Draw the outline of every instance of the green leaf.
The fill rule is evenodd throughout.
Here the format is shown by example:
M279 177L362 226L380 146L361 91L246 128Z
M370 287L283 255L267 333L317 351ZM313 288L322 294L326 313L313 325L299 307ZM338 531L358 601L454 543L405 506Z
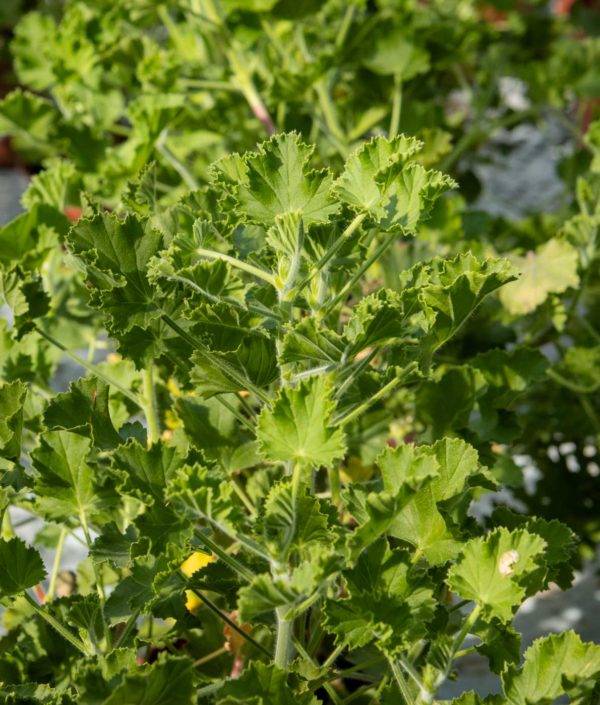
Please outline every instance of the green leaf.
M208 349L198 350L193 353L192 360L195 363L191 373L191 377L197 392L206 398L226 392L253 391L266 387L277 378L278 370L274 341L260 334L253 334L240 328L236 331L230 331L228 322L220 321L212 330L207 326L213 338L220 337L219 344L227 350L222 352ZM243 336L241 340L237 340L238 336Z
M525 257L513 259L514 264L521 274L518 280L507 285L500 293L500 299L507 310L514 315L526 314L533 311L544 302L551 293L562 293L571 288L577 288L579 284L577 251L566 239L552 238L533 251L529 251Z
M60 430L42 433L40 446L32 453L32 460L37 473L34 484L36 495L36 508L46 518L59 521L68 521L74 516L83 521L98 507L99 499L94 482L94 471L87 461L92 442L87 438L69 431Z
M316 318L307 317L296 323L287 327L285 333L281 347L280 358L283 363L301 362L311 365L324 365L337 363L341 360L344 350L343 339L334 331L320 325Z
M331 542L333 537L328 528L329 517L324 513L318 500L307 493L306 488L301 488L294 507L294 491L291 481L282 481L275 485L268 494L258 528L265 544L274 558L282 563L288 561L291 551L300 551L306 558L310 554L311 548L314 544Z
M336 642L346 644L352 648L358 648L376 639L378 647L390 652L395 652L425 633L427 622L433 617L435 606L432 588L427 578L420 575L412 574L408 554L404 551L390 549L385 538L376 541L362 553L353 569L344 573L350 597L345 600L327 601L325 609L325 628L336 635Z
M302 382L297 388L283 387L271 409L264 407L259 416L257 426L257 436L261 453L269 460L286 462L291 461L300 463L305 467L332 466L335 460L342 458L346 451L345 438L342 430L331 425L331 421L335 405L332 399L331 380L321 375Z
M334 195L358 214L367 214L369 222L385 230L401 230L406 233L413 233L419 220L427 215L432 204L439 195L455 185L454 180L435 171L428 171L410 159L421 149L421 143L414 138L400 135L391 140L379 136L366 143L350 155L343 172L334 184Z
M511 705L548 705L562 695L571 693L577 689L578 693L590 692L600 675L600 646L592 643L583 643L578 635L570 631L559 634L552 634L537 640L527 649L523 666L520 670L515 667L510 668L503 676L503 684L507 702Z
M61 393L52 398L44 413L44 422L49 429L62 429L72 431L91 438L101 449L113 449L122 442L111 421L109 407L109 385L95 377L77 379L71 383L68 392Z
M442 439L432 446L421 446L416 448L414 456L422 468L421 472L426 481L400 510L388 530L389 534L410 544L432 564L441 564L455 557L461 548L461 537L445 513L441 511L440 503L472 496L471 485L478 484L479 467L477 451L460 439ZM385 456L384 477L392 478L392 473L406 473L406 455L399 452L395 458L391 453ZM396 469L392 469L394 459L398 462ZM462 513L466 513L465 506ZM437 472L433 469L437 466Z
M18 138L20 143L28 148L36 150L37 153L47 151L46 143L51 133L52 127L59 118L58 113L51 101L21 90L14 90L5 97L0 103L0 133L12 135Z
M135 496L143 500L162 503L167 485L175 475L183 460L176 448L165 445L162 441L154 444L149 448L144 448L134 439L129 439L127 443L118 447L114 452L112 458L112 466L114 474L121 479L121 487Z
M328 170L318 171L310 170L308 164L314 148L300 142L300 137L295 133L275 135L268 141L262 143L257 152L247 154L244 159L245 173L235 192L239 211L251 222L262 224L267 226L276 225L283 216L296 213L300 214L306 230L313 224L327 222L340 208L331 198L329 194L332 178Z
M400 278L402 287L415 288L419 299L425 310L431 323L429 335L429 344L433 350L438 349L451 338L488 295L514 278L514 270L506 260L492 258L481 261L469 253L450 259L435 258L427 262L418 264L402 274Z
M375 39L372 53L364 62L367 67L376 74L387 76L395 74L405 81L425 72L429 69L429 55L426 51L406 38L406 30L398 28L385 32Z
M556 582L564 591L572 585L574 564L578 539L568 526L556 520L549 521L543 518L533 517L517 514L504 507L498 507L491 516L494 524L504 526L511 530L522 528L541 537L546 543L544 558L547 569L547 573L544 579L543 587L548 588L550 582Z
M238 527L242 525L244 515L231 482L227 482L226 477L220 472L216 470L210 470L197 464L192 466L187 465L177 468L170 481L165 494L166 499L172 504L180 516L186 517L188 521L195 522L204 520L216 524L223 529L234 534L238 532Z
M195 701L195 691L193 675L193 663L189 658L168 656L160 659L154 664L141 666L137 673L126 675L121 684L117 685L110 696L104 700L102 705L158 705L193 705Z
M519 662L521 654L521 635L512 626L497 622L493 622L489 624L483 624L473 629L473 633L481 639L481 643L475 647L477 651L488 659L490 670L499 675L510 665Z
M287 703L298 705L319 705L319 701L310 693L299 694L294 692L287 683L287 672L271 664L264 664L256 661L250 663L239 678L228 680L217 692L217 705L280 705Z
M28 546L20 538L14 538L7 541L0 538L0 596L9 597L20 594L28 588L35 586L45 579L46 573L42 560L38 552L32 547Z
M61 213L68 204L66 200L69 192L69 188L76 179L76 170L74 164L61 158L55 158L44 163L45 169L32 177L28 187L21 199L24 206L29 210L37 206L50 205Z
M473 600L482 607L482 615L488 619L495 618L502 622L507 622L511 620L517 608L529 594L536 591L537 585L532 586L530 579L532 575L538 573L547 543L539 536L522 529L511 532L503 528L499 528L489 534L485 539L478 537L467 542L463 548L460 557L450 570L448 576L448 585L452 590L465 599Z
M48 255L57 247L59 236L64 236L68 231L70 224L66 217L56 209L44 203L33 204L29 211L18 216L9 222L0 227L0 264L8 268L20 265L23 270L35 270L40 267Z
M486 697L482 697L471 691L462 694L460 697L452 699L451 701L440 701L440 705L504 705L505 702L501 696L497 695L491 695Z
M204 236L203 229L213 224L203 221L197 221L194 225L191 235L178 234L173 240L168 248L150 262L148 272L149 279L158 284L166 295L180 288L192 295L197 294L203 299L215 303L223 300L241 304L244 300L246 289L241 279L235 275L229 264L222 260L209 261L197 253L198 249L204 246Z
M563 357L555 367L554 369L567 383L572 385L583 393L591 393L597 391L600 386L600 346L588 347L572 346L567 349Z
M21 454L21 448L23 424L23 407L27 393L27 387L19 380L0 386L0 455L4 458L15 462L19 461Z
M35 326L35 319L45 316L50 308L50 300L44 289L42 280L38 273L24 272L19 266L9 271L0 272L0 301L4 301L12 311L14 322L15 337L19 339L26 333L32 330Z
M122 220L113 214L101 212L88 219L80 220L70 231L69 242L75 254L84 261L91 286L91 302L108 317L111 331L121 333L128 331L135 325L145 328L161 313L154 291L148 279L147 272L148 263L163 247L163 236L153 229L148 221L142 221L132 216Z
M251 622L266 614L270 614L278 608L290 609L302 599L303 595L294 589L286 578L277 578L267 574L262 574L253 578L249 584L243 586L238 592L238 610L242 622Z
M154 587L156 579L163 571L167 570L168 562L164 556L150 556L138 558L130 567L129 575L120 581L110 595L106 603L105 610L106 617L113 623L119 623L127 620L130 615L137 610L148 611L150 605L156 597ZM182 578L182 588L184 582Z

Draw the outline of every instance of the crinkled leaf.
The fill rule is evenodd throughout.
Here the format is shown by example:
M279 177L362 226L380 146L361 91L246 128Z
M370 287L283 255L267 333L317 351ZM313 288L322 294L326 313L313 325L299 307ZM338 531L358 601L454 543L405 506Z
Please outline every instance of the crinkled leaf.
M265 664L256 661L250 663L239 678L228 680L217 692L217 705L280 705L287 703L298 705L318 705L319 701L310 693L298 694L293 691L287 683L287 672L272 664Z
M375 639L378 646L392 653L424 633L427 622L432 618L435 608L432 588L426 577L412 574L407 552L390 549L385 538L375 542L362 553L353 569L344 573L350 595L347 600L327 601L325 611L325 628L335 634L337 643L346 643L352 648L357 648Z
M571 631L560 634L552 634L535 641L525 653L525 660L521 669L512 666L503 676L503 684L507 702L511 705L548 705L562 695L583 687L583 692L591 690L596 680L600 677L600 646L592 643L583 643L578 635Z
M178 513L193 522L203 521L213 522L235 534L243 520L243 513L232 485L223 474L215 470L210 470L198 465L191 466L186 465L178 468L170 480L166 493L167 500L171 503Z
M168 446L161 442L153 444L150 448L144 448L135 439L130 439L127 443L118 447L112 455L112 465L114 473L121 479L121 487L141 499L149 499L162 503L166 488L169 482L175 475L183 460L176 448Z
M9 271L0 272L0 301L4 301L12 311L14 332L17 340L35 327L37 318L45 316L50 308L50 300L44 289L42 280L38 273L24 272L19 266Z
M318 376L302 382L297 388L284 387L271 408L264 407L259 417L257 427L257 436L262 454L269 460L298 462L307 467L331 466L334 461L343 457L346 449L344 434L341 429L331 426L331 420L335 405L331 398L332 394L331 383L325 376Z
M452 179L434 171L428 171L410 159L422 146L418 140L400 135L391 140L379 136L366 143L350 155L342 174L334 183L334 194L357 213L367 215L370 222L386 230L399 229L407 233L413 233L419 220L427 215L432 204L439 195L455 185Z
M329 194L332 178L328 171L311 171L308 165L314 148L303 144L296 133L274 135L269 141L261 143L257 152L245 155L245 174L235 193L239 211L251 221L269 226L276 224L278 219L287 214L300 213L306 229L313 224L326 222L340 208L331 198Z
M20 458L23 426L23 407L27 393L27 386L17 380L10 383L3 384L0 388L0 455L9 460L18 462Z
M70 230L69 241L74 253L84 261L91 286L91 303L101 309L109 319L111 330L117 333L127 331L133 326L147 327L151 321L160 315L160 309L153 289L147 277L147 267L150 260L162 249L163 236L146 221L130 216L122 220L113 214L101 212L88 219L81 220Z
M103 701L102 705L166 705L193 705L195 701L195 691L193 673L193 663L189 658L168 656L160 659L154 664L141 666L137 672L127 675L107 699Z
M101 380L95 377L77 379L71 383L68 392L61 393L52 398L44 413L44 422L49 429L61 429L73 431L92 438L95 444L104 449L113 449L119 444L121 440L111 421L109 407L109 386Z

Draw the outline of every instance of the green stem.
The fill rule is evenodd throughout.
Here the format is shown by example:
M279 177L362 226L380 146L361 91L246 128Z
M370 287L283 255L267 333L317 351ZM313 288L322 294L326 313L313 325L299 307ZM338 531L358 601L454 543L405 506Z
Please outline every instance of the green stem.
M394 76L394 85L391 118L390 117L389 139L393 139L398 134L399 130L402 106L402 92L403 86L401 77L397 72Z
M138 406L143 411L143 404L139 397L108 376L94 365L88 362L75 353L67 349L64 345L38 326L34 329L50 343L65 353L70 358L97 377L116 389Z
M241 91L255 116L263 125L270 136L276 133L277 129L252 79L251 73L247 69L248 60L239 51L232 47L227 53L227 58L235 79Z
M594 389L582 386L567 379L553 369L547 369L547 375L552 379L562 386L572 391L577 394L588 394L594 391Z
M340 28L336 37L335 45L337 50L341 49L341 48L345 42L347 35L353 20L355 8L354 4L349 4L346 9Z
M331 501L334 506L338 507L340 500L340 476L339 467L335 466L328 469L328 476L331 494Z
M292 636L292 642L295 647L302 658L304 658L308 663L314 667L318 665L310 655L304 648L298 639ZM329 682L324 682L321 686L325 689L334 705L342 705L343 702Z
M368 214L365 212L356 215L340 236L328 249L317 262L315 266L301 281L296 287L297 291L302 291L307 284L311 281L315 274L321 270L335 255L344 244L349 237L358 229Z
M282 669L286 669L289 662L291 650L291 644L293 629L293 621L285 617L286 611L286 607L280 607L276 609L277 625L277 630L274 660L275 665Z
M345 644L341 643L331 652L327 659L323 662L322 666L325 668L332 666L335 661L345 648Z
M360 415L373 404L383 397L395 387L399 385L403 380L403 376L400 375L389 382L371 397L352 411L333 420L333 425L336 426L348 423Z
M481 612L481 606L476 604L472 611L466 619L454 642L452 652L454 655L460 649L465 639L478 620Z
M347 668L340 671L336 671L332 676L332 680L335 679L341 679L354 674L363 671L367 668L379 664L383 659L382 655L378 655L373 657L355 665Z
M86 657L90 655L89 650L86 645L55 618L45 609L41 607L29 593L25 591L23 594L25 598L39 616L47 622L51 626L66 640Z
M253 573L235 558L226 552L226 551L200 531L196 530L194 533L195 537L211 551L221 559L235 572L239 574L242 578L248 582L252 581L254 577Z
M155 144L156 149L181 177L190 190L194 191L198 190L199 185L195 177L183 163L177 157L166 144L166 138L167 134L164 130L159 137Z
M406 705L415 705L415 702L413 698L408 685L401 670L393 657L388 657L388 661L392 672Z
M257 519L257 513L256 509L252 503L250 499L238 482L235 477L231 476L231 482L234 490L248 511L250 515L253 519Z
M138 617L140 613L140 609L136 609L129 617L125 626L113 648L114 649L118 649L125 644L128 637L135 625Z
M240 92L239 87L225 81L199 79L183 78L178 79L185 85L189 85L191 88L195 88L199 90L220 90L230 92Z
M349 293L367 270L378 260L397 238L397 233L389 233L375 250L359 268L354 274L346 283L338 293L328 304L325 309L324 314L326 316L342 301L346 298Z
M335 107L323 80L321 80L314 85L325 122L329 131L340 146L342 152L342 156L347 156L348 152L347 141L347 136L341 127Z
M142 370L143 396L145 417L147 422L148 438L150 445L153 445L159 441L160 437L160 424L159 420L153 375L153 363L149 363L148 367Z
M454 655L454 660L458 659L477 652L477 650L474 646L469 648L464 649L457 651Z
M197 248L196 252L199 256L214 260L221 260L226 262L232 266L255 276L270 284L275 288L277 288L275 278L269 273L261 269L236 258L226 254L203 248Z
M10 513L8 507L6 507L2 515L2 522L1 526L0 537L5 540L9 540L15 536L12 524Z
M206 606L221 619L227 624L237 633L267 656L270 657L268 650L264 647L251 636L238 626L228 615L223 612L203 593L192 587L191 590L197 597L201 599Z
M370 363L377 354L378 350L374 349L364 356L361 360L355 361L346 369L350 371L350 373L344 380L340 386L336 388L333 397L339 400L354 381Z
M256 434L256 430L253 424L245 417L232 405L224 399L222 395L216 395L215 397L217 401L223 405L242 425L254 435Z
M162 320L195 349L198 353L222 372L242 388L252 392L260 399L267 404L272 403L267 394L249 380L241 375L230 365L224 361L215 354L208 352L204 347L201 342L184 330L167 314L162 314Z
M54 597L57 579L60 568L66 538L70 532L67 528L62 527L60 532L55 554L52 571L51 573L48 590L46 594L46 602L51 602Z

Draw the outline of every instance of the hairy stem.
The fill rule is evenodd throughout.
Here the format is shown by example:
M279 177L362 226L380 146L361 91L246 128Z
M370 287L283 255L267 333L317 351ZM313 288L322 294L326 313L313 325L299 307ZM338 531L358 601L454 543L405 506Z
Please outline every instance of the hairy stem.
M39 616L47 622L51 626L66 640L86 657L90 655L89 650L85 644L45 609L41 607L29 593L25 591L23 594L25 598Z
M269 273L259 268L229 255L215 251L203 248L197 248L196 252L199 256L214 260L221 260L226 262L235 268L239 269L259 278L277 288L275 278Z
M195 537L211 551L221 559L235 572L239 574L242 578L248 582L252 581L254 577L253 573L235 558L229 554L217 544L200 531L198 530L194 532Z
M147 421L148 439L149 446L158 442L160 438L160 426L154 382L153 371L153 363L150 363L146 369L142 370L144 413Z
M389 138L392 139L398 134L399 130L402 106L402 91L403 87L402 80L399 74L394 74L394 86L392 104L392 109L390 121Z
M395 659L391 657L387 658L395 680L406 705L415 705L415 702L409 687L404 676Z
M53 600L55 592L57 579L61 564L65 541L69 533L69 529L62 527L60 532L55 554L48 590L46 594L46 602L50 602Z
M267 649L254 639L251 635L246 632L227 615L221 610L203 593L192 587L191 590L197 597L201 599L203 603L231 628L245 640L250 643L267 656L271 657Z
M75 353L67 349L64 345L38 326L34 329L50 343L65 353L70 358L97 377L121 392L125 396L143 410L143 404L140 398L132 392L121 385L107 375L93 364L90 363Z

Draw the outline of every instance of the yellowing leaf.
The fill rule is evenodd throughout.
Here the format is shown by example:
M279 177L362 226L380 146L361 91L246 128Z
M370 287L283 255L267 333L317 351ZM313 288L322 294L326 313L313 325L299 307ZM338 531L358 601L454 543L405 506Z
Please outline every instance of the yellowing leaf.
M576 288L579 284L579 277L577 271L578 256L575 248L566 241L561 239L554 238L537 248L535 252L529 251L525 257L515 259L514 264L521 273L520 279L507 284L500 290L500 299L507 310L513 314L526 314L533 311L546 300L550 293L562 293L569 288Z

